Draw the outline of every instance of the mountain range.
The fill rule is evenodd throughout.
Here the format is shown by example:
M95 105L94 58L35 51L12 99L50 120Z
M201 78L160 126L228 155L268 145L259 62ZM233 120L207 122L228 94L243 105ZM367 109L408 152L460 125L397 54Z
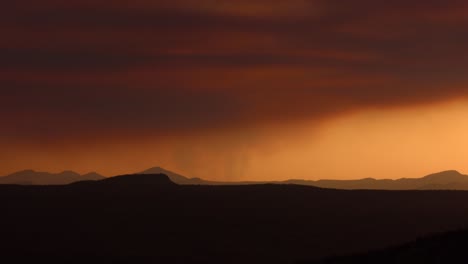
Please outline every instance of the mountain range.
M386 179L379 180L372 178L368 178L357 180L320 180L316 181L298 180L291 180L284 182L295 184L317 186L315 187L338 189L345 189L349 190L358 189L383 190L468 190L468 175L464 175L454 170L453 170L431 174L421 178L403 178L394 180Z
M394 180L390 179L381 179L367 178L355 180L306 180L294 179L283 181L269 181L258 182L252 181L232 182L212 181L204 180L200 178L190 178L160 167L154 167L134 174L141 174L139 175L152 174L166 174L172 182L181 185L239 185L262 184L270 183L273 184L289 184L313 186L322 188L351 190L358 189L381 190L468 190L468 175L464 175L457 171L451 170L428 175L421 178L403 178ZM24 170L0 178L0 184L37 185L59 185L68 184L81 181L93 181L107 178L95 172L82 175L72 171L66 171L59 173L38 172L31 170Z
M60 173L39 172L32 170L24 170L0 178L0 184L7 184L30 185L60 185L69 184L74 182L90 180L101 180L106 178L98 173L92 172L87 174L81 175L75 172L71 171L64 171Z

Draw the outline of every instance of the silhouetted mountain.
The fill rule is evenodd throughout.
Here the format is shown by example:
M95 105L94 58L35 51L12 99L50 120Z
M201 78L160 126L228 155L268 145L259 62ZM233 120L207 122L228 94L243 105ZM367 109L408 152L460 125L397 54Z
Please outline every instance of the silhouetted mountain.
M0 184L9 184L32 185L59 185L68 184L73 182L91 180L100 180L106 178L96 173L92 173L81 175L75 172L71 171L66 171L59 173L37 172L33 170L26 170L18 172L0 178Z
M86 181L63 186L34 186L0 185L0 212L0 226L4 227L0 237L2 260L9 263L51 261L58 258L57 263L233 263L268 263L279 264L305 260L313 261L331 256L347 255L400 245L430 234L454 230L464 227L468 221L468 191L386 191L364 190L356 191L338 190L288 184L273 184L226 186L178 185L170 182L168 176L160 175L127 175L96 181Z
M139 174L164 174L168 176L174 183L185 185L192 185L209 184L213 182L206 181L199 178L189 178L173 172L162 168L160 167L154 167L138 173Z
M298 180L291 180L284 182L287 183L316 186L321 188L344 189L356 189L391 190L468 190L468 176L452 170L433 174L427 176L422 178L404 178L396 180L385 179L383 180L377 180L372 178L368 178L359 180L320 180L316 181Z
M88 182L91 184L98 185L102 188L110 188L110 187L119 189L123 191L136 191L141 192L145 190L154 191L164 191L171 190L179 185L170 180L168 176L163 174L135 174L133 175L126 175L108 178L100 181Z
M320 180L316 181L306 180L269 181L258 182L252 181L232 182L210 181L197 178L190 178L173 172L160 167L155 167L135 174L164 174L168 176L172 182L182 185L240 185L263 184L291 184L313 186L323 188L353 190L362 190L366 189L371 190L468 190L468 176L453 170L432 174L422 178L404 178L396 180L385 179L379 180L368 178L357 180ZM54 174L45 172L37 172L30 170L26 170L9 175L4 177L0 177L0 184L40 185L53 185L68 184L73 182L91 180L98 180L106 178L94 172L81 176L73 171L66 171L58 174Z
M455 182L468 181L468 177L467 175L463 175L457 171L453 170L449 170L451 171L446 171L433 174L427 176L423 178L424 181L431 184L444 184L448 182Z
M163 187L172 186L176 186L176 184L172 181L170 179L167 175L163 174L134 174L132 175L125 175L113 177L108 178L100 181L99 183L109 184L116 185L123 185L127 186L132 185L143 186L147 186L149 185L153 187L156 186L165 186Z
M311 264L372 264L376 263L383 264L409 264L422 263L426 264L459 263L468 263L468 230L463 230L441 234L430 237L422 238L402 246L390 248L385 250L376 251L364 254L349 256L331 258L315 262L299 262L302 264L310 263Z

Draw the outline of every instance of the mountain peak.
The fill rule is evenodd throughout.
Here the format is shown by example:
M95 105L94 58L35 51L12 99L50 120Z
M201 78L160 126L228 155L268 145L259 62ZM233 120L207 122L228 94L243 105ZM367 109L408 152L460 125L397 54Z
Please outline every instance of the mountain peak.
M155 167L153 167L145 170L139 173L140 174L158 174L164 172L169 172L169 171L161 167L157 166Z
M88 180L101 180L107 178L103 176L96 172L92 172L82 175L82 177Z
M468 178L468 176L464 175L459 172L455 170L446 170L448 171L444 171L437 173L431 174L423 178L423 179L427 180L436 181L445 181L443 182L452 181L467 180Z
M77 176L81 176L81 175L73 171L69 170L66 170L60 173L57 174L60 175L64 175Z

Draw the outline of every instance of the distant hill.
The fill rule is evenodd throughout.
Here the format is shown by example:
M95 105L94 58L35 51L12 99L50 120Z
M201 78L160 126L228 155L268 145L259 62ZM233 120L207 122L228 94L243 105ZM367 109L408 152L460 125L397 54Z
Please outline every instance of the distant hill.
M309 185L323 188L342 189L360 189L383 190L468 190L468 176L460 173L458 171L450 170L429 175L422 178L405 178L394 180L387 179L379 180L371 178L356 180L320 180L316 181L296 180L291 180L284 182L287 183L305 185Z
M106 178L96 173L90 173L83 175L77 173L72 171L66 171L59 173L38 172L33 170L24 170L0 178L0 184L8 184L31 185L62 185L71 183L79 181L101 180Z

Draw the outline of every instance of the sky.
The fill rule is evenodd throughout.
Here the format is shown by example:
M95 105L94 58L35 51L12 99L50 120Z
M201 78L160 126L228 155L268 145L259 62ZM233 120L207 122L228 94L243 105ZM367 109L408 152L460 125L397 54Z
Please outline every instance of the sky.
M4 3L0 12L0 175L24 169L51 171L74 170L82 173L97 171L108 176L139 171L157 165L192 177L228 181L247 180L386 178L418 177L434 172L453 169L468 173L468 97L468 2L464 0L348 0L230 0L105 0L27 1Z

